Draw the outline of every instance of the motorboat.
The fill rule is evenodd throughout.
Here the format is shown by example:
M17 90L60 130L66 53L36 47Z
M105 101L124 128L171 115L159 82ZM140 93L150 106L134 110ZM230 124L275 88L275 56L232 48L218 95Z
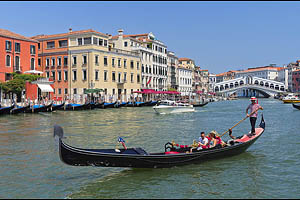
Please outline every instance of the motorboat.
M300 98L294 94L290 93L289 94L281 100L285 103L300 103Z
M163 114L177 113L186 112L194 112L195 110L196 109L192 105L185 103L180 103L170 100L162 100L162 101L157 104L158 105L153 106L153 110L154 109L156 113Z

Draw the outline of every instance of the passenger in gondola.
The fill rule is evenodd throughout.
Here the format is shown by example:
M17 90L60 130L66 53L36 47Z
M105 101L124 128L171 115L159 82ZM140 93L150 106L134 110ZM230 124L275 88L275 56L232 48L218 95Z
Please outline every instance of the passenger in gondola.
M221 148L225 146L226 144L226 143L222 141L221 137L218 135L216 131L211 131L209 135L209 138L211 145L210 147L213 148L211 147Z
M198 147L193 147L190 149L190 153L192 153L193 150L196 149L198 150L205 149L209 148L209 141L207 137L205 136L205 132L201 132L201 134L198 140Z

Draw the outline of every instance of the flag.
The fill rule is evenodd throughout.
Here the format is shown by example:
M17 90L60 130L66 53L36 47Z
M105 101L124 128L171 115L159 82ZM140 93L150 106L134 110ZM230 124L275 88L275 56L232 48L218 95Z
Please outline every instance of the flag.
M150 82L152 78L151 76L149 80L146 84L147 86Z

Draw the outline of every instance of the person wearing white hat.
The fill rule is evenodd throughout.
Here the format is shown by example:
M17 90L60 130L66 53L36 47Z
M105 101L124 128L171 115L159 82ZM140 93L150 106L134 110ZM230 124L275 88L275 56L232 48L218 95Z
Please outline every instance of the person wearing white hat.
M251 132L250 136L255 135L255 126L258 112L257 114L257 111L260 109L264 110L263 109L263 107L258 104L257 101L256 97L251 97L250 102L251 100L251 104L249 104L248 108L247 106L246 113L247 117L250 117L251 131ZM248 114L248 110L250 109L250 112L251 116ZM255 110L256 112L254 112ZM251 114L252 113L254 114Z

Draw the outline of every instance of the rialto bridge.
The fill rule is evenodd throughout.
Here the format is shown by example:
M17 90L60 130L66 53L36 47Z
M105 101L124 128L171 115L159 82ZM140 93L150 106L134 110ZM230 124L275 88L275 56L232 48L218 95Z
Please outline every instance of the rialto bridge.
M261 78L249 76L245 76L247 77L241 77L234 79L222 82L216 83L213 86L214 92L221 94L225 94L226 96L230 95L234 93L238 93L238 96L257 96L261 94L265 97L275 96L278 93L286 91L285 84L277 81L275 81Z

